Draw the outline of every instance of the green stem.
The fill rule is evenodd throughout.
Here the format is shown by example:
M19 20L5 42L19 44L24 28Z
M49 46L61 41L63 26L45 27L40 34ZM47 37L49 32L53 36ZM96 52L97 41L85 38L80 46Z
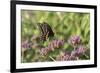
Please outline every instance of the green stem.
M48 57L54 61L57 61L52 57L50 56Z
M90 57L85 54L83 55L87 58L88 58Z

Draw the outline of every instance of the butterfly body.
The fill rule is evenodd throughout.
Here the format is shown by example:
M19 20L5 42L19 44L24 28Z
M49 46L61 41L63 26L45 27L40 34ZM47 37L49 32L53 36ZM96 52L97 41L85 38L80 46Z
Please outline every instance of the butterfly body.
M48 23L44 22L42 23L38 23L38 26L41 32L40 40L41 38L41 40L46 41L49 37L53 37L54 35L54 33L52 29Z

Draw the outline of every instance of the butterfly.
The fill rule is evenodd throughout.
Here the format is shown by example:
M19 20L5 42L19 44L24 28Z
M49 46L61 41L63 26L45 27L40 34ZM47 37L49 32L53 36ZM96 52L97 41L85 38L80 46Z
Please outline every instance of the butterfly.
M44 22L43 23L39 23L37 24L39 28L41 33L40 38L41 40L46 41L49 37L53 37L54 35L54 33L52 29L48 23Z

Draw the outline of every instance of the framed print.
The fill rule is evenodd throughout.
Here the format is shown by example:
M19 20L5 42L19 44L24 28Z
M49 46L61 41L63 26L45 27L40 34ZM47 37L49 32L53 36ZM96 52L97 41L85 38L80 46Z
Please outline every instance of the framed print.
M20 72L35 71L52 70L65 69L69 69L84 68L97 67L97 7L93 5L84 5L72 4L52 3L41 2L25 1L11 1L11 72Z

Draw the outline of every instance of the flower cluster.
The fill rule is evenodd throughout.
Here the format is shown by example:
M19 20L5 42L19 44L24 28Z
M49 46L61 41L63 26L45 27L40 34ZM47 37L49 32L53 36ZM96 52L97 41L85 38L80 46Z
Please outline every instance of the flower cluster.
M87 49L85 47L81 46L80 47L76 49L69 53L64 53L63 55L59 55L56 59L58 61L65 61L72 60L76 60L82 55L86 52Z
M38 44L33 40L36 40L38 37L34 35L32 35L31 39L27 39L22 41L21 44L22 51L25 51L31 48L36 48L40 45Z
M78 56L83 55L86 51L87 49L85 47L81 46L79 46L79 48L73 51L72 50L71 56Z
M80 58L80 56L82 56L87 50L84 46L80 45L81 41L80 37L78 36L71 36L69 40L69 43L72 45L73 49L71 52L67 52L69 51L63 53L63 55L58 55L56 58L57 61L63 61L76 60Z
M23 48L22 51L24 51L30 48L31 44L30 45L29 40L26 40L22 42L21 47Z
M47 55L48 51L48 48L43 48L41 49L40 50L40 54L43 55Z
M48 52L53 51L54 51L54 49L58 48L64 44L64 40L54 40L45 48L41 48L40 51L41 56L42 55L46 55Z
M21 48L22 48L22 52L23 52L31 48L40 48L36 50L39 52L41 56L44 56L42 57L40 58L44 58L43 57L45 58L45 55L46 56L50 57L51 60L56 61L64 61L77 60L82 59L80 58L84 55L85 57L85 51L86 53L87 49L86 47L82 45L81 41L80 36L75 35L77 36L71 36L69 40L69 43L68 43L65 41L61 39L56 39L49 42L47 43L46 41L47 45L48 46L44 47L40 45L35 41L37 38L37 37L33 35L31 39L32 40L28 40L28 39L24 41L22 41ZM59 50L57 51L59 51L57 55L55 56L49 55L50 52L55 52L58 48ZM73 49L69 51L67 50L66 50L65 46L66 44L65 43L69 44L70 46L66 48L70 48L68 49L72 48ZM60 49L63 48L65 49Z
M81 41L80 37L75 35L73 37L72 35L70 39L69 40L70 44L74 46L77 46L77 43L78 45Z

